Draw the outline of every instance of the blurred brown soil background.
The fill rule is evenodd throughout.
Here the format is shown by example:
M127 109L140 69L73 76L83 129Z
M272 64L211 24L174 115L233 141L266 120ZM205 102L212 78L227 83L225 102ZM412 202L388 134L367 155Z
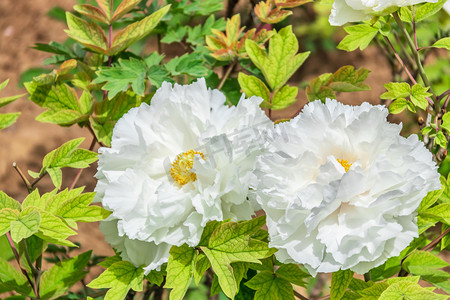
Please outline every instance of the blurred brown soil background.
M36 43L47 43L51 41L63 42L66 38L65 30L66 26L61 22L50 18L45 14L56 5L70 11L76 0L36 0L32 1L18 0L0 0L0 82L10 78L10 84L0 93L0 97L26 93L25 89L17 88L20 74L30 68L41 66L43 59L51 55L30 48ZM92 138L89 132L76 126L64 128L51 124L44 124L33 120L43 110L33 103L25 96L15 102L0 109L0 113L20 111L22 113L16 124L0 132L0 189L21 202L28 193L12 165L15 161L25 174L27 170L39 171L43 157L49 152L68 140L80 137L87 137L81 147L88 148ZM391 71L388 62L377 48L371 47L362 52L356 51L349 53L340 51L313 53L293 77L294 82L309 81L323 73L336 71L340 66L349 65L366 68L371 71L366 83L371 87L370 91L337 95L339 100L346 103L356 105L364 101L376 104L380 103L379 95L385 91L383 85L391 80ZM83 252L92 248L97 255L113 255L112 249L105 242L97 223L87 224L80 223L79 234L71 240L81 242ZM273 119L294 117L307 101L304 91L300 90L297 103L286 110L273 112ZM86 190L92 191L95 186L95 167L83 171L77 186L86 185ZM63 172L63 187L69 186L78 170L66 169ZM47 175L37 186L41 192L46 192L53 188ZM177 51L176 44L162 46L168 56L183 52L182 47Z

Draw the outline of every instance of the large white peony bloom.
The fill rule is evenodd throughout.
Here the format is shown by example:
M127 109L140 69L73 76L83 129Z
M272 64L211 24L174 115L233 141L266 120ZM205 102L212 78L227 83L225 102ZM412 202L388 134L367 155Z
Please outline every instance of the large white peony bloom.
M397 256L418 234L416 211L421 201L427 193L440 187L439 176L431 154L414 134L405 139L399 135L401 125L387 123L388 110L382 106L375 106L365 103L358 107L344 105L334 100L327 100L325 104L315 101L306 106L301 114L289 122L277 124L271 142L271 152L258 158L257 171L261 183L256 187L256 198L266 212L271 246L279 249L275 256L283 263L302 263L314 277L317 272L332 272L342 269L349 269L362 274L386 261L390 257Z
M104 207L113 211L109 223L101 226L108 242L122 252L122 257L138 265L145 264L147 273L167 262L171 245L179 246L186 243L192 247L198 244L204 227L208 221L229 219L234 220L250 219L254 212L254 207L247 197L250 182L254 176L253 170L260 147L252 129L274 127L259 106L262 99L255 97L248 99L242 98L237 107L224 106L225 97L220 91L207 89L204 79L199 79L196 83L186 86L163 84L153 97L151 105L143 104L138 108L133 108L118 121L113 132L111 148L101 148L97 176L96 199L101 200Z
M336 26L343 25L348 22L357 22L367 20L375 16L380 16L390 14L398 9L396 8L414 5L419 3L426 2L436 3L439 0L366 0L334 0L333 7L329 19L330 24Z

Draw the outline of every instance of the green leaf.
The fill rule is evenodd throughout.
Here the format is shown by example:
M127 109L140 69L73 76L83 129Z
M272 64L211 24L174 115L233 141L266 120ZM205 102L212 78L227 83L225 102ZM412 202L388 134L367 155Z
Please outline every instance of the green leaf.
M208 258L214 271L218 277L220 286L227 297L233 298L236 294L237 290L237 284L230 264L237 261L260 263L259 260L270 256L277 250L269 248L267 243L257 240L250 237L259 230L263 225L266 217L262 216L248 221L236 223L237 222L230 222L223 224L215 229L211 236L208 247L199 247Z
M72 220L76 222L93 222L102 220L109 216L112 213L108 211L99 206L88 206L91 204L94 197L95 193L86 193L71 199L65 201L56 212L56 215L60 216L66 220L68 219Z
M130 289L137 291L142 291L143 287L144 269L135 267L132 263L125 261L121 261L113 264L98 277L89 283L88 287L97 289L102 288L110 288L106 294L104 300L115 300L124 299Z
M11 223L11 222L16 221L19 219L20 213L18 210L14 209L6 208L4 208L0 210L0 236L4 235L5 234L10 231Z
M296 99L298 92L298 88L296 87L292 87L288 85L285 85L280 89L274 92L271 105L272 104L271 108L274 110L279 110L284 109L295 103L297 99Z
M0 235L0 258L1 258L8 261L14 258L14 254L7 239L6 235ZM2 222L3 221L0 221L0 225ZM1 211L0 209L0 213L1 215ZM0 219L2 218L1 216Z
M32 235L38 231L41 220L41 217L39 211L33 211L28 214L23 211L20 215L18 219L11 221L11 227L10 229L11 233L11 237L15 243L19 243L21 240L26 238Z
M34 297L34 293L31 288L28 282L26 277L20 272L13 267L9 262L0 257L0 281L1 285L6 287L19 293L26 296Z
M331 288L330 295L330 299L333 300L339 300L344 296L345 292L349 286L352 281L354 272L350 270L340 270L336 272L333 272L332 275Z
M447 299L447 295L439 295L421 287L420 285L411 282L401 281L387 287L383 292L378 299L381 300L405 299L412 300L421 300L425 299L436 300L443 299L443 300Z
M430 97L432 94L427 92L428 88L423 87L419 84L415 84L411 89L411 100L415 106L416 106L422 109L422 110L426 110L428 103L426 97Z
M106 53L108 49L108 43L105 35L103 30L100 26L93 22L89 23L80 18L77 17L70 12L66 12L66 17L69 30L65 30L69 37L75 40L87 48L95 52Z
M421 212L420 215L426 217L434 219L448 225L450 225L450 203L442 203L444 204L440 204L428 209Z
M439 198L443 193L445 189L444 185L441 189L429 192L425 198L421 201L418 211L420 213L433 205Z
M15 123L20 114L20 112L16 112L18 113L10 113L0 114L0 130L8 127Z
M76 11L91 19L93 19L105 24L109 24L108 18L102 10L94 6L87 4L79 4L81 5L76 5L72 8Z
M385 282L379 282L367 288L362 290L358 290L357 293L358 295L362 296L362 299L373 300L374 300L378 299L383 292L389 287L389 284Z
M91 151L76 148L83 142L84 138L79 138L67 142L62 145L56 149L52 151L45 156L43 160L43 166L40 172L41 175L49 168L61 168L65 167L84 168L88 167L91 163L97 161L97 154Z
M111 23L117 20L130 11L141 1L139 0L123 0L117 8L111 18Z
M435 42L432 46L432 47L439 48L443 48L449 50L450 50L450 37L445 37ZM0 101L1 103L1 99Z
M442 122L441 127L447 131L449 134L450 132L450 112L445 113L442 117Z
M112 0L96 0L96 1L98 5L104 13L106 16L109 21L110 21L112 12L110 6L110 1Z
M198 77L207 76L208 70L204 65L204 59L196 53L191 53L189 54L187 53L180 57L176 57L170 60L165 66L168 71L174 76L184 74L189 75L194 77Z
M375 284L371 281L366 282L360 279L354 278L353 277L348 287L350 290L355 291L363 290L372 286Z
M167 33L161 40L162 43L166 43L168 44L176 42L182 42L182 41L186 34L189 27L190 26L181 26L174 29L167 32Z
M338 44L337 48L349 52L354 50L360 48L361 51L365 49L376 35L379 29L374 27L369 24L360 24L358 25L348 26L344 28L348 35L346 35L342 41Z
M416 275L428 275L432 274L434 269L444 268L450 265L450 264L438 257L433 254L426 251L421 251L417 250L412 253L403 261L403 265L409 273Z
M20 211L21 210L21 206L19 202L12 198L7 195L7 194L0 190L0 209L5 208L15 209Z
M111 56L116 54L124 50L133 43L149 34L156 26L164 16L170 10L170 5L167 5L152 14L137 22L133 23L129 25L118 33L114 38L112 42L112 47L107 51L107 55Z
M162 284L164 280L165 275L167 274L165 268L166 267L160 269L160 271L155 270L149 271L151 272L144 277L150 282L150 283L155 284L161 287Z
M107 257L101 262L97 264L107 269L108 268L112 265L117 262L122 261L121 256L116 253L117 254L115 256Z
M57 189L60 189L62 182L62 173L61 168L47 168L46 170L50 177L52 181L52 182Z
M400 113L406 109L408 105L408 101L404 98L399 98L395 100L389 105L389 113L393 114L397 114Z
M82 279L89 272L84 270L90 259L92 250L84 253L56 264L42 274L39 284L39 288L41 299L54 299L64 294L73 285Z
M130 84L132 89L136 94L143 96L145 91L145 80L147 72L147 67L145 62L131 57L129 60L119 59L118 62L119 66L106 68L106 67L96 72L98 77L92 83L100 83L107 82L102 88L103 90L108 91L108 98L111 99L116 96L120 92L124 92L129 89Z
M446 0L439 0L438 2L434 3L426 3L417 8L415 15L415 22L419 22L433 15L439 11L443 6L446 2Z
M197 260L195 264L194 277L195 284L198 286L203 275L211 266L211 265L204 253L200 253L197 258Z
M391 82L387 84L384 84L384 87L388 90L379 97L382 99L392 99L405 98L409 96L411 92L411 88L408 83L404 82L398 83L400 82Z
M298 41L292 30L292 26L287 26L271 37L269 44L269 55L255 42L247 38L245 42L245 47L248 54L253 63L261 70L272 91L276 90L284 85L303 63L309 55L310 52L306 52L297 54L298 48Z
M311 276L307 273L302 270L301 270L299 266L295 264L282 264L275 272L277 276L286 280L293 284L297 285L298 286L306 287L307 283L305 280L307 278L311 278Z
M266 85L261 80L254 76L250 76L240 72L238 76L238 81L240 85L241 88L246 95L248 97L257 96L263 98L266 102L270 101L270 92Z
M170 300L180 300L184 297L192 279L194 273L196 258L197 257L195 249L188 246L185 244L179 247L175 246L171 246L169 260L167 266L167 275L165 287L172 289L170 293Z
M254 300L282 300L295 299L292 285L285 279L275 276L272 272L266 271L262 271L255 276L244 284L252 289L256 290L255 296Z
M41 222L39 227L39 231L36 235L42 239L46 241L60 245L70 246L75 247L77 246L71 242L66 240L69 236L77 234L76 232L70 228L68 226L66 223L56 216L50 213L45 211L40 211L41 218Z

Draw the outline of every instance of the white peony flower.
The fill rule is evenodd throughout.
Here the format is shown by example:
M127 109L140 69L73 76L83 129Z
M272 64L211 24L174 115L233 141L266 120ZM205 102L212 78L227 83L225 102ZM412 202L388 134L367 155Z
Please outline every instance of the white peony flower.
M437 0L372 0L334 0L333 7L329 19L330 24L336 26L343 25L348 22L357 22L367 20L375 16L381 16L389 14L397 10L396 8L414 5L420 3L427 2L436 3Z
M250 182L254 176L253 170L260 147L254 136L254 128L269 128L274 127L259 106L262 99L255 97L248 99L242 98L237 107L224 106L225 97L220 91L207 89L204 79L199 79L196 83L186 86L163 84L153 97L151 105L143 104L138 108L133 108L118 121L113 132L111 148L101 148L97 176L96 199L101 200L104 207L112 211L111 224L102 226L108 241L121 251L124 259L128 259L137 265L147 264L146 272L159 267L168 259L170 246L186 244L194 247L198 244L204 227L208 221L229 219L234 220L250 219L255 209L247 197ZM137 252L138 247L150 252L139 258ZM117 223L118 230L111 229Z
M260 180L256 196L266 213L271 246L279 249L275 256L283 263L302 263L314 277L319 272L332 272L342 269L350 269L361 274L383 263L389 258L398 255L418 234L416 219L418 205L427 193L440 187L439 175L431 154L418 139L416 135L405 138L400 136L401 125L386 122L388 110L382 106L375 106L365 103L358 107L344 105L334 100L327 100L325 104L315 101L306 106L301 114L289 122L277 124L271 143L271 153L262 155L258 160L256 172Z

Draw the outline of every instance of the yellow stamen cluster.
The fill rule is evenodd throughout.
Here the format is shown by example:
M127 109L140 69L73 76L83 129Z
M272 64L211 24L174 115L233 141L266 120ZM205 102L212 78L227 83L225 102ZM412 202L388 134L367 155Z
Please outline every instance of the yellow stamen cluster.
M179 154L176 159L171 165L173 165L169 172L174 181L180 185L184 185L191 181L195 181L197 178L196 174L193 172L191 170L193 166L194 155L199 154L204 160L204 154L200 152L192 150Z
M350 168L352 164L347 161L349 160L341 159L337 159L337 160L344 168L347 173Z

